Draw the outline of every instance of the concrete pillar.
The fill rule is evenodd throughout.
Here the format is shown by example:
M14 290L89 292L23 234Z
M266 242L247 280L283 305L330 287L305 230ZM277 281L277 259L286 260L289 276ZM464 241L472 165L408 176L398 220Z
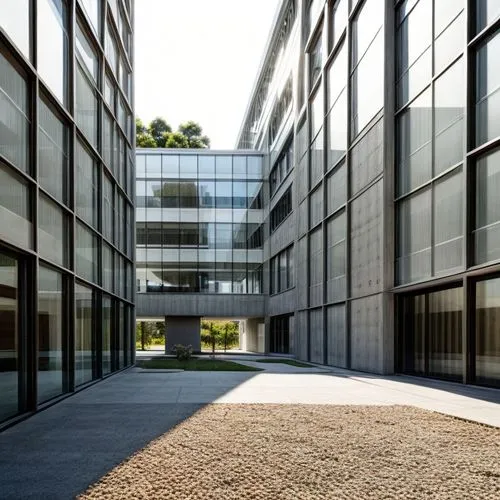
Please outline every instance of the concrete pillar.
M201 352L201 340L200 336L201 326L201 317L183 316L166 316L165 319L166 326L165 330L166 334L166 340L165 349L166 353L170 353L175 345L179 344L192 346L194 352Z

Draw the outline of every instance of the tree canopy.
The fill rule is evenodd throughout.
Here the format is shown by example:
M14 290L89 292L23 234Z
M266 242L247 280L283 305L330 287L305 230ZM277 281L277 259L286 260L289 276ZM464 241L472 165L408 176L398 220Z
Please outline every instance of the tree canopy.
M140 118L136 118L136 144L138 148L192 148L201 149L210 147L210 139L205 135L203 135L203 129L197 122L190 121L180 124L177 131L173 131L171 126L162 117L157 117L148 124L150 125L145 125Z

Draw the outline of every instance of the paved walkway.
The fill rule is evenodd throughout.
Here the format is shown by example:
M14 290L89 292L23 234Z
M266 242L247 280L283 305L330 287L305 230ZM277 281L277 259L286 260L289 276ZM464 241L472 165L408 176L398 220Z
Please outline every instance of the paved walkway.
M234 360L266 369L262 372L210 372L146 373L134 368L109 378L69 398L0 434L0 499L65 499L72 498L130 455L190 416L207 403L291 403L352 405L410 405L500 427L500 391L400 376L384 377L319 367L307 369L281 364L259 364L254 361L259 358L237 356Z

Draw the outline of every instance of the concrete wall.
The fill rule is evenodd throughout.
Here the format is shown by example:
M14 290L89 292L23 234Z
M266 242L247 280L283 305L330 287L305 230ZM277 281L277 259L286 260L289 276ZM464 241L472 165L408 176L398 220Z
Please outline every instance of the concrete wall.
M266 304L264 295L247 295L203 294L143 293L138 293L136 297L136 317L181 316L197 316L242 318L249 317L264 317Z
M251 318L241 322L244 324L240 329L240 346L242 350L254 352L263 353L266 351L265 340L265 327L264 318Z
M166 352L170 352L176 344L191 345L194 351L201 351L200 324L200 317L191 317L165 316L166 328Z

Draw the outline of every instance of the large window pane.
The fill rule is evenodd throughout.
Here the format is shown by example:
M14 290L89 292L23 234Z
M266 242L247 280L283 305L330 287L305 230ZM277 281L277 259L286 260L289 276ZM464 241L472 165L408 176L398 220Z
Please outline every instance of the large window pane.
M460 170L460 172L437 183L434 189L434 205L434 268L435 274L461 269L463 260L462 256L463 238L463 202L462 175Z
M431 276L431 191L429 189L423 192L401 202L398 208L398 234L397 257L396 261L398 282L400 284L414 281Z
M345 212L343 212L334 218L329 220L327 224L327 299L329 302L344 299L346 295L346 228L347 230Z
M28 171L29 167L27 162L29 145L28 147L29 122L27 114L28 112L28 87L26 82L22 76L18 73L0 52L0 154L2 155L23 171Z
M354 138L370 121L383 106L384 94L384 80L383 75L380 75L380 69L384 64L383 32L381 28L376 37L359 63L354 72L352 79L352 137ZM379 0L371 0L377 4ZM383 13L383 5L379 8ZM377 78L373 77L378 74Z
M463 139L464 131L463 119L465 99L464 72L462 58L449 69L435 82L434 91L434 129L435 133L434 164L434 175L439 174L447 168L458 163L463 160L464 143Z
M500 149L493 153L480 159L476 165L476 219L475 242L476 253L475 262L478 264L500 259Z
M75 121L92 145L97 146L98 101L94 90L78 63L75 71L76 85L76 94L75 117Z
M329 143L328 156L328 167L335 165L345 154L347 146L347 92L344 90L332 108L328 116L328 139Z
M4 29L5 31L20 50L24 54L26 58L30 59L30 8L31 0L17 0L9 3L7 8L6 2L3 3L2 13L0 17L0 27Z
M39 181L42 187L60 201L67 202L68 198L67 188L66 190L68 171L68 130L66 126L52 111L43 100L39 100L39 122L40 126L39 143Z
M76 159L75 164L76 168L75 177L75 210L78 215L87 222L97 228L99 219L98 214L98 178L98 168L96 163L83 146L77 141L76 148Z
M485 45L478 50L476 60L476 145L480 145L490 140L500 136L500 66L498 63L498 55L500 52L500 31L485 44Z
M95 235L78 222L75 229L75 270L78 275L89 281L97 282L98 247L97 239Z
M479 282L476 287L476 381L500 386L500 279L493 279L491 280Z
M91 289L77 284L75 287L75 387L92 380L93 372L92 374L93 354L92 344L93 324L93 294Z
M347 20L349 3L348 0L337 0L332 9L331 34L331 47L333 48L336 44L342 35L344 31L347 24Z
M500 16L500 2L497 0L476 0L476 31L478 32L490 24L496 19Z
M462 341L463 291L461 287L429 294L429 330L428 334L429 342L429 375L460 380L462 376Z
M66 254L65 250L66 242L66 222L65 217L61 208L44 196L40 194L39 203L38 221L39 227L38 231L39 245L39 252L41 256L54 262L62 266L66 264Z
M69 42L67 30L68 26L68 10L66 0L41 0L37 3L38 37L37 42L38 46L37 61L39 74L62 103L68 105L68 77L69 73L68 54L68 50Z
M431 178L432 174L432 103L430 89L412 103L400 116L397 122L397 142L398 146L397 157L398 193L403 194L419 186Z
M310 86L310 90L317 79L321 73L322 65L322 33L320 33L310 53L309 58L309 66Z
M4 254L0 253L0 341L2 356L0 356L0 385L1 389L0 408L0 421L15 415L18 411L19 390L20 350L18 334L18 268L17 261Z
M102 233L111 243L113 240L113 210L114 204L113 200L114 194L113 185L111 181L107 175L103 175L102 194L102 202L103 218Z
M112 302L111 298L104 296L102 300L102 371L103 375L111 374L112 366L111 340L112 332Z
M311 104L311 117L310 121L311 125L311 139L314 139L323 125L324 113L323 103L324 103L323 93L323 89L322 85L320 85L312 99Z
M100 20L101 4L101 0L78 0L87 14L95 31L99 35L100 33Z
M38 343L38 404L63 393L63 327L64 323L63 312L63 296L62 275L46 268L40 266L38 284Z
M32 244L32 228L30 210L30 191L27 183L0 163L0 238L4 237L21 245L27 248L31 248Z
M99 68L97 54L82 30L79 23L76 24L76 44L77 56L83 67L85 67L88 73L94 82L97 83Z

